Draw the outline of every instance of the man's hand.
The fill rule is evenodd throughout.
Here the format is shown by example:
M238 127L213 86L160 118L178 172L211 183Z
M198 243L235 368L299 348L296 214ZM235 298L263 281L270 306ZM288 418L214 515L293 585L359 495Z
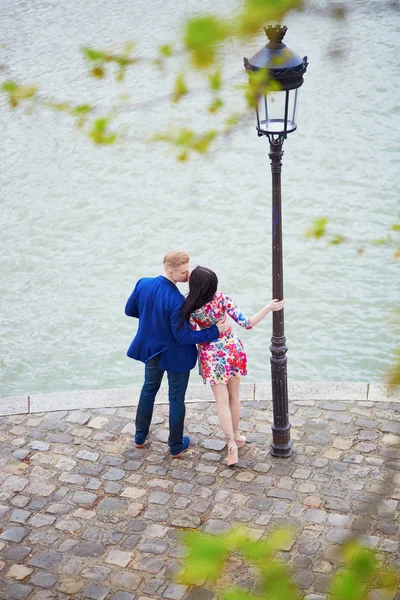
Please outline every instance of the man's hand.
M220 334L225 332L229 327L229 325L227 322L227 320L225 316L222 320L216 323L217 326L220 333Z

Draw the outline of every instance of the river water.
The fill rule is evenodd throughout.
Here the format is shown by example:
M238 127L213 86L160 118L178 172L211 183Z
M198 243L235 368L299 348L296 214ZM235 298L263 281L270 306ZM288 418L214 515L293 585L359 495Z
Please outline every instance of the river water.
M143 141L147 135L164 129L168 121L202 129L210 123L203 113L209 93L201 90L174 109L166 98L174 77L175 62L164 78L148 64L130 71L125 84L89 79L78 46L108 47L115 42L135 40L142 56L151 56L158 44L178 39L182 20L196 10L197 2L105 0L1 0L0 11L0 62L8 66L0 75L20 81L40 83L41 94L63 100L96 102L102 115L122 90L132 94L131 102L117 121L130 126L123 146L94 147L64 115L41 109L29 115L20 110L10 111L2 99L0 104L1 152L1 297L0 396L77 389L97 389L139 385L143 366L124 356L137 324L124 315L124 305L138 277L160 274L163 254L170 249L187 249L194 265L201 264L216 270L222 291L229 293L247 315L255 314L271 297L271 241L270 176L267 141L256 137L252 115L229 138L219 140L211 154L180 164L169 147ZM399 208L399 79L396 75L399 14L367 11L374 3L354 2L355 9L344 25L315 14L292 15L285 20L289 28L285 42L301 56L308 55L310 64L301 93L297 130L286 141L283 171L284 268L289 379L311 381L379 381L400 341L399 326L390 320L399 302L399 267L390 248L373 245L360 254L356 250L374 239L384 237L396 219ZM253 331L240 331L249 357L249 382L269 379L269 317ZM232 47L225 54L226 74L235 85L243 82L242 56L250 57L265 42L262 32L257 43ZM329 217L330 232L344 235L347 242L337 247L305 239L304 233L314 216ZM228 13L237 6L230 0L203 0L201 9ZM341 60L332 60L328 52L340 45L345 51ZM232 113L238 105L238 92L225 96ZM199 381L194 371L191 383Z

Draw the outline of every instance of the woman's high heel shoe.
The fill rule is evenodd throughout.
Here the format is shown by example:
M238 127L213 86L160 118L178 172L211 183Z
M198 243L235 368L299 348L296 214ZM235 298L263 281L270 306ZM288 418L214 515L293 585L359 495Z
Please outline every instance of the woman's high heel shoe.
M228 446L228 455L226 460L227 466L231 466L238 463L238 448L236 444L235 443L230 446Z
M247 441L245 436L243 435L237 435L239 436L235 437L235 441L237 448L241 448L245 445L246 441Z

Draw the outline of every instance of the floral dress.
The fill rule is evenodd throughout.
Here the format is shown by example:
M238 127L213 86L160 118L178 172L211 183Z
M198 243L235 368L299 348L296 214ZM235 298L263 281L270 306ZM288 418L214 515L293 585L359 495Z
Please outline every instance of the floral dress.
M230 326L226 331L220 334L219 339L210 343L206 342L198 345L199 371L204 383L209 383L213 385L220 383L227 384L231 376L247 376L247 358L242 343ZM215 324L227 314L241 326L247 329L252 329L251 323L236 306L230 297L217 291L212 300L193 313L190 318L190 327L195 330L197 325L202 329L207 328Z

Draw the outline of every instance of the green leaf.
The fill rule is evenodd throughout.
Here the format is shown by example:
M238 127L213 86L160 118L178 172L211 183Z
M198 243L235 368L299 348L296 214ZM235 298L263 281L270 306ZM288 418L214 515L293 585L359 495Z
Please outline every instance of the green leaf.
M338 245L344 242L345 241L345 237L342 235L338 235L340 234L333 236L329 241L328 243L331 245Z
M400 231L400 224L393 224L392 226L392 230L395 231Z
M195 134L192 130L185 129L183 128L178 130L176 135L174 139L174 144L178 146L184 146L189 147L189 146L194 138Z
M313 219L311 227L305 232L305 236L309 238L314 238L319 239L326 234L326 227L328 223L328 219L324 217L321 217Z
M82 104L77 106L72 109L71 114L74 116L82 116L87 114L92 111L92 107L90 105L86 104Z
M83 53L85 58L90 61L101 61L105 59L107 55L105 51L95 50L89 47L84 46L80 48Z
M239 123L241 119L241 115L239 114L233 114L226 118L224 122L226 126L231 127Z
M211 90L215 91L219 91L221 89L222 85L222 80L221 73L220 71L216 71L215 73L209 76L209 81Z
M6 81L8 82L4 82L2 86L2 90L7 93L13 94L18 89L18 85L15 82L11 81Z
M215 138L217 136L217 132L215 131L209 131L203 135L198 138L195 143L192 144L192 148L196 151L200 153L206 153L211 143Z
M186 84L184 78L183 74L179 74L176 79L175 81L173 93L173 97L172 101L175 103L179 102L182 97L188 93L188 89Z
M203 68L208 67L214 63L218 44L226 38L227 34L227 28L222 20L213 15L206 15L193 18L187 21L184 34L184 42L188 51L191 53L194 65L198 68Z
M135 49L136 45L136 43L132 41L131 42L127 42L124 47L124 50L125 54L129 54Z
M212 113L216 113L217 112L222 108L224 104L222 100L220 99L216 99L216 100L212 102L208 108L208 112Z
M267 23L274 22L281 22L286 13L291 10L297 8L302 8L305 0L245 0L243 7L243 11L238 20L238 34L245 36L251 35L259 32L261 27Z
M171 57L173 54L173 50L171 45L169 45L165 44L165 45L160 46L159 50L161 55L165 57Z

